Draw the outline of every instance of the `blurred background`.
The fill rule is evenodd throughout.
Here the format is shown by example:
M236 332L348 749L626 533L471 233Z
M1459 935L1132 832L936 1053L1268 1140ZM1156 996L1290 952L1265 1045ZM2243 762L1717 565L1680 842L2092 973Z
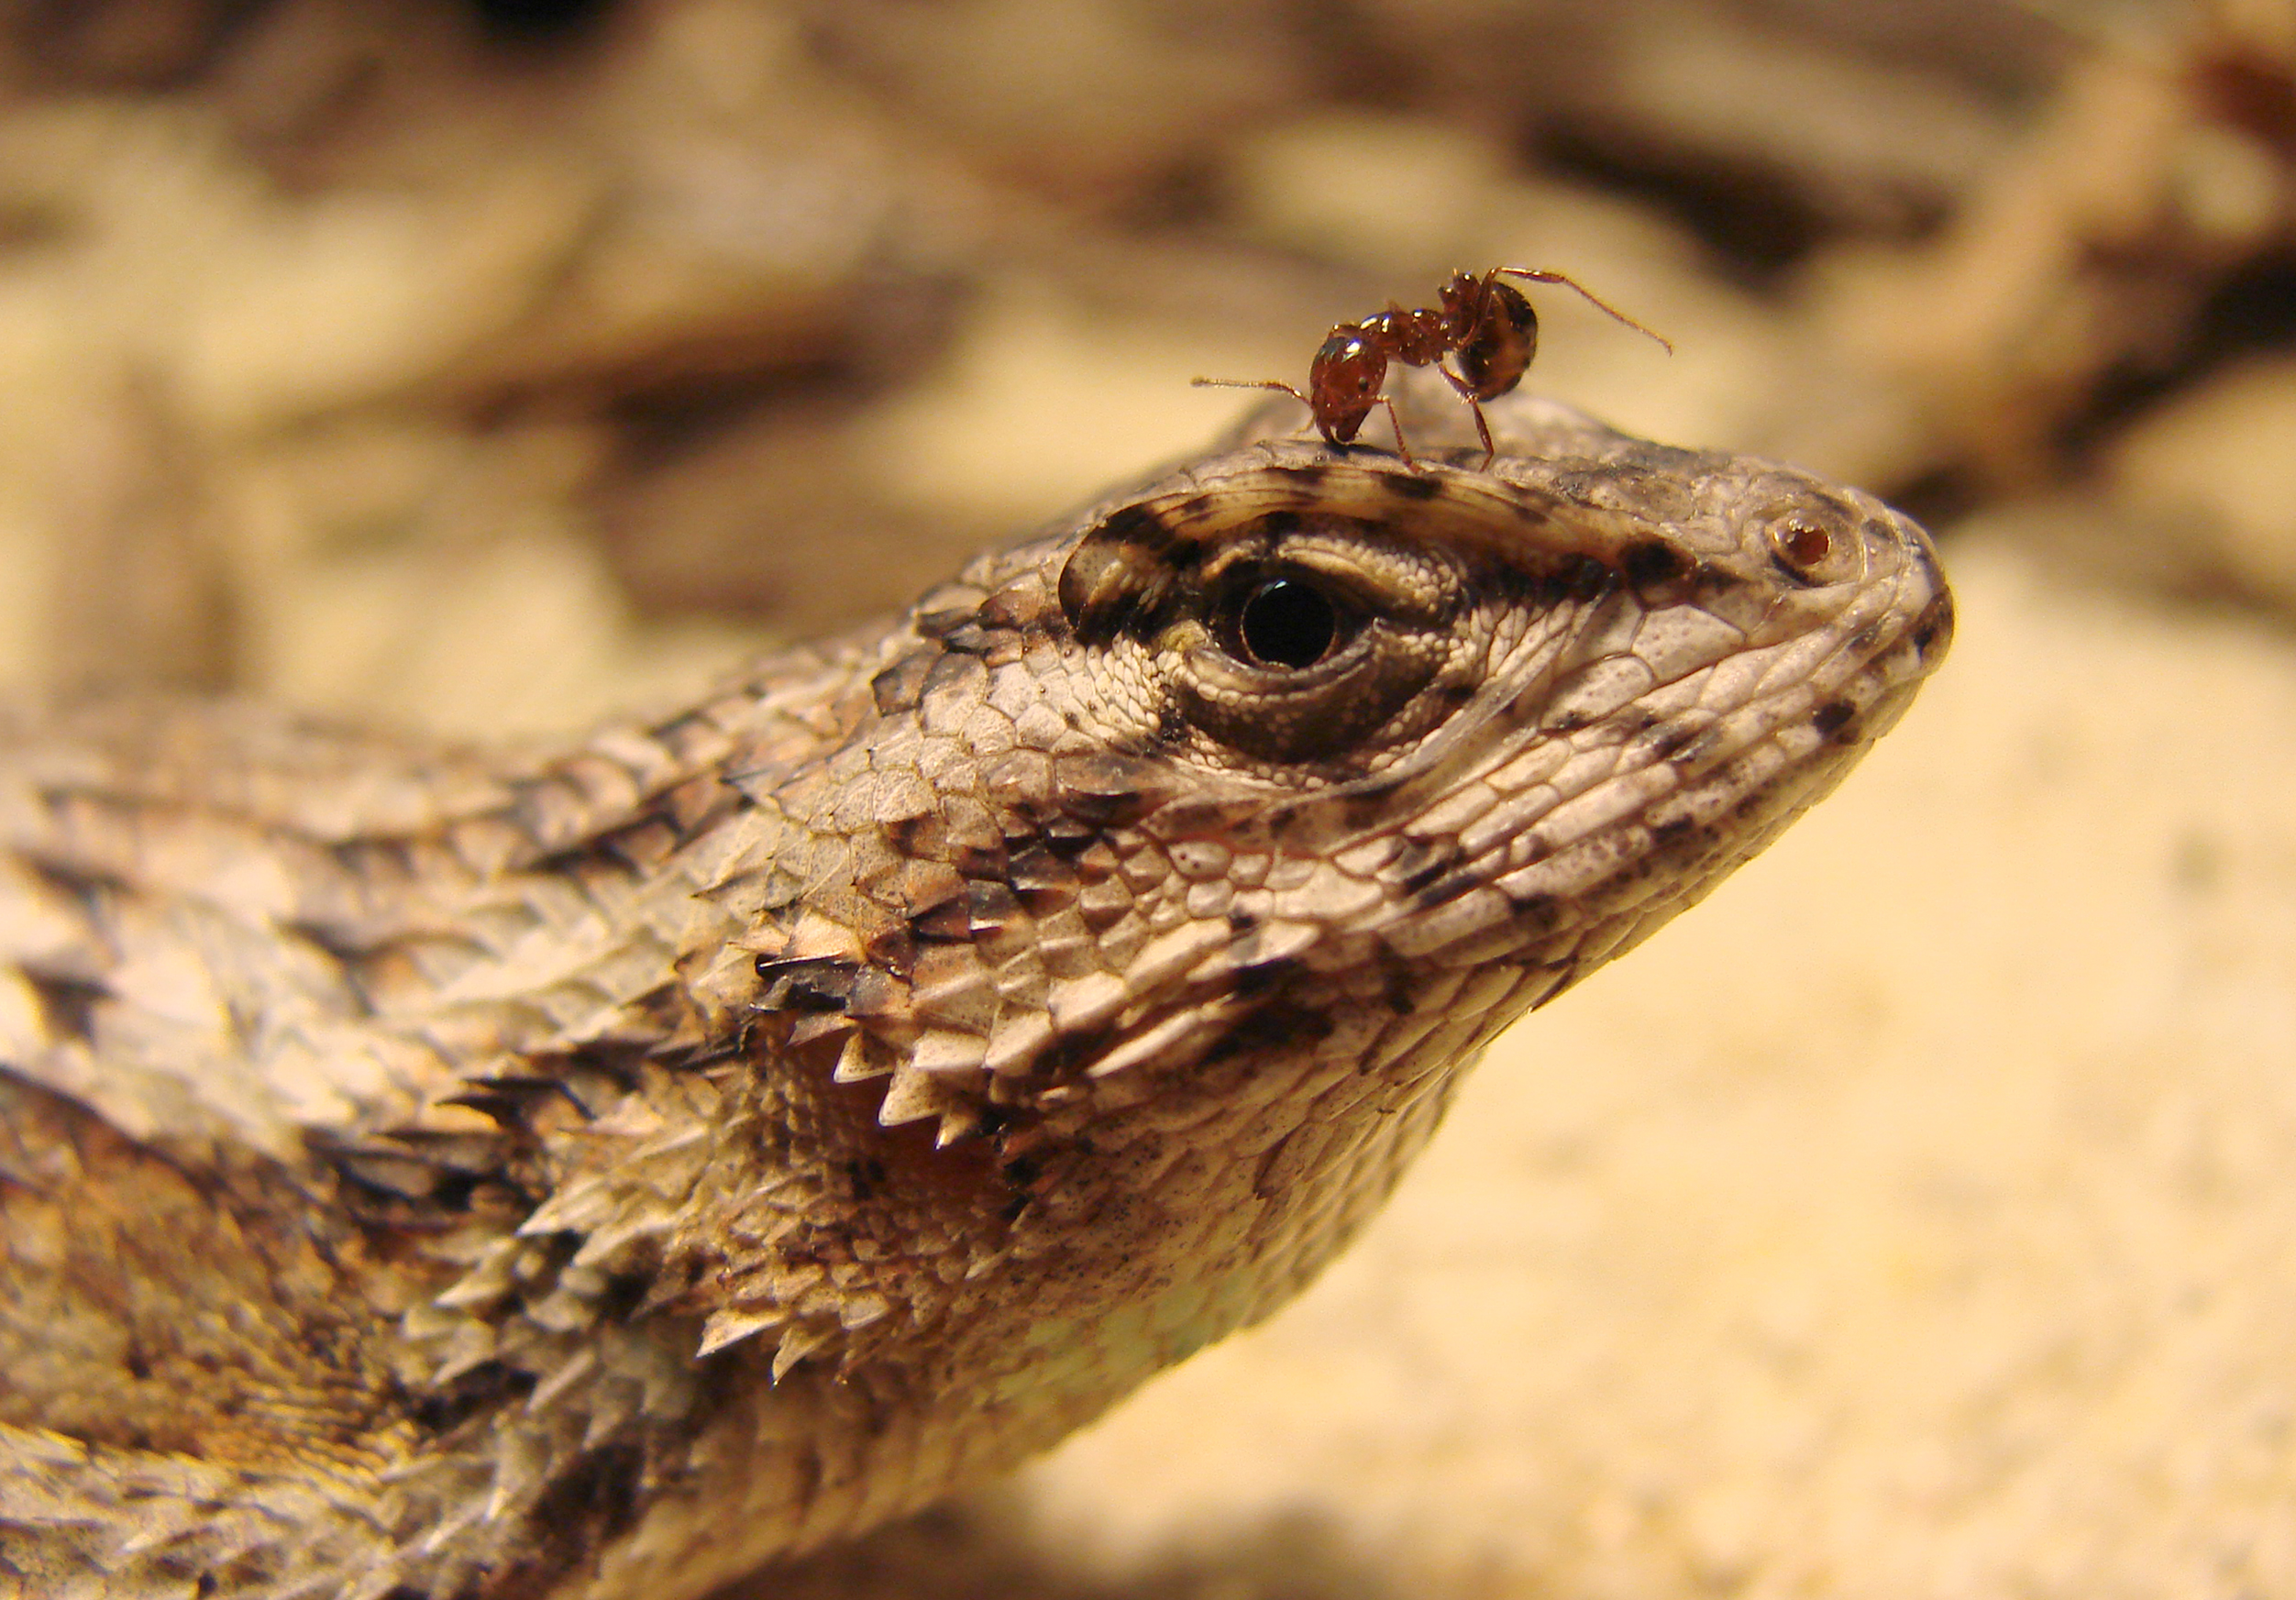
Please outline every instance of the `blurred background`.
M1664 441L1785 458L1889 497L1937 531L1964 603L1957 658L1864 772L1711 904L1501 1042L1391 1214L1293 1313L1203 1358L1013 1484L756 1584L756 1595L1142 1597L2296 1595L2296 6L2268 0L0 0L0 688L28 697L156 683L253 693L352 717L476 737L548 731L675 695L753 648L897 606L974 550L1202 442L1246 403L1190 377L1303 379L1324 329L1496 262L1562 270L1674 341L1674 357L1553 292L1530 387Z

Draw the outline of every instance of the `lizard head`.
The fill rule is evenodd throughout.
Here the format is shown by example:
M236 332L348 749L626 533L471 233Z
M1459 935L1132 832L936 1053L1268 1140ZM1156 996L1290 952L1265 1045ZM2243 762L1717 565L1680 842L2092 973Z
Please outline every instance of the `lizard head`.
M1518 987L1490 1007L1490 1028L1544 1000L1686 905L1831 786L1899 713L1950 639L1950 603L1924 535L1875 502L1769 463L1675 452L1590 432L1572 455L1505 455L1488 473L1439 465L1415 473L1291 437L1254 443L1100 508L1067 540L986 562L918 611L919 646L878 677L880 710L909 725L869 734L874 761L937 774L887 825L897 853L952 869L911 924L931 973L911 985L909 1020L974 1035L907 1075L1010 1107L1120 1099L1177 1075L1306 979L1323 1026L1370 1026L1361 1012L1460 1014L1452 1000L1418 1003L1462 970L1514 972Z
M1418 469L1296 435L1255 439L1093 508L1067 532L988 557L920 604L873 686L875 712L809 786L785 781L774 792L852 888L805 895L806 918L760 966L766 1027L874 1094L878 1125L933 1131L920 1147L967 1145L1005 1255L1062 1261L1053 1320L1141 1305L1134 1355L1153 1366L1279 1302L1370 1212L1438 1118L1452 1086L1492 1036L1693 902L1834 784L1902 711L1950 638L1950 603L1925 535L1878 502L1782 466L1643 445L1538 401L1494 406L1505 443L1491 470L1467 448Z

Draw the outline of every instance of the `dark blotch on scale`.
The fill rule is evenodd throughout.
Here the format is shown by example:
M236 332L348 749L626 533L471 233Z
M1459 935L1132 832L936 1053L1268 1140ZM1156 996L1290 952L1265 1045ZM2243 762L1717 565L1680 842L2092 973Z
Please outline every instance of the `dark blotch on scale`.
M1174 531L1144 505L1134 504L1119 508L1105 520L1091 536L1111 543L1134 546L1142 551L1161 553L1169 549L1175 542Z
M107 986L66 976L18 968L33 991L47 1032L51 1038L93 1040L96 1007L113 997Z
M1551 604L1567 601L1588 602L1602 597L1617 581L1617 574L1593 556L1578 555L1564 558L1546 574L1539 585L1536 598L1542 603Z
M924 943L952 943L970 942L972 934L971 918L963 899L951 899L911 918L911 926L916 940Z
M928 675L940 657L935 652L915 651L878 674L870 680L873 699L880 715L890 716L916 709L922 700Z
M1454 868L1459 859L1459 848L1454 841L1448 839L1414 839L1407 842L1389 869L1399 874L1400 886L1406 893L1415 894Z
M1325 1009L1277 1000L1250 1013L1208 1047L1202 1059L1207 1067L1238 1054L1326 1039L1337 1025Z
M1668 761L1687 747L1698 735L1702 730L1694 726L1678 723L1661 732L1650 743L1650 758L1656 761Z
M1629 546L1624 553L1621 565L1625 578L1639 590L1655 588L1672 581L1683 574L1687 565L1681 551L1664 540L1653 539Z
M1114 753L1091 753L1063 756L1055 766L1056 798L1065 814L1104 826L1130 825L1157 807L1160 797L1154 789L1164 770L1159 764L1130 758Z
M1389 475L1382 480L1383 487L1397 498L1416 502L1423 502L1439 497L1445 490L1441 478L1430 474L1423 476Z
M1910 635L1917 655L1926 661L1941 652L1952 638L1954 628L1954 612L1949 594L1942 589L1942 579L1938 577L1939 593L1925 612Z
M1307 972L1306 965L1293 956L1272 958L1242 966L1235 973L1233 993L1241 998L1258 999L1272 993Z
M1471 869L1458 872L1422 886L1412 894L1412 903L1417 910L1428 910L1466 895L1482 886L1484 879L1481 874Z
M767 987L754 1007L759 1011L787 1011L801 1013L834 1013L845 1010L858 973L857 963L841 957L760 958L756 965L757 975Z

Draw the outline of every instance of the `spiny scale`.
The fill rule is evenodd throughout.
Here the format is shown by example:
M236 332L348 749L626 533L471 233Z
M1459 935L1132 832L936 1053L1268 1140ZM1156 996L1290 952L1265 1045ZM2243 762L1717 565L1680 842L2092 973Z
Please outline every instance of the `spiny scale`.
M319 732L240 711L127 707L13 731L0 778L0 1572L36 1595L693 1596L765 1560L869 1526L1051 1443L1154 1371L1280 1305L1373 1212L1487 1040L1692 901L1830 786L1902 710L1949 637L1948 596L1921 533L1871 501L1778 466L1643 445L1538 401L1493 403L1501 452L1487 473L1455 414L1429 411L1420 469L1267 429L975 564L896 623L764 660L673 719L611 728L550 759L516 766Z

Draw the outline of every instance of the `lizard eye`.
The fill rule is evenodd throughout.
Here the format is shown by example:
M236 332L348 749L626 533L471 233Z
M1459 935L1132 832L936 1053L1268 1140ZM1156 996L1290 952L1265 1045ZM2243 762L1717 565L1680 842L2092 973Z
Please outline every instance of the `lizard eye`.
M1181 743L1187 729L1262 766L1371 760L1429 732L1461 699L1426 691L1447 670L1472 677L1474 641L1468 627L1468 571L1447 555L1349 519L1279 510L1216 532L1198 530L1173 514L1187 537L1142 512L1117 513L1078 546L1061 572L1059 597L1080 646L1125 657L1106 678L1113 695L1140 698L1126 712L1152 716L1159 739Z
M1217 740L1264 760L1285 762L1335 758L1391 724L1416 700L1453 647L1452 609L1459 590L1451 573L1417 558L1390 557L1371 535L1301 535L1286 550L1239 553L1205 579L1197 620L1176 626L1170 683L1190 721Z
M1323 586L1296 576L1272 576L1241 587L1223 621L1224 643L1241 658L1265 669L1305 670L1326 659L1352 634L1353 619Z

